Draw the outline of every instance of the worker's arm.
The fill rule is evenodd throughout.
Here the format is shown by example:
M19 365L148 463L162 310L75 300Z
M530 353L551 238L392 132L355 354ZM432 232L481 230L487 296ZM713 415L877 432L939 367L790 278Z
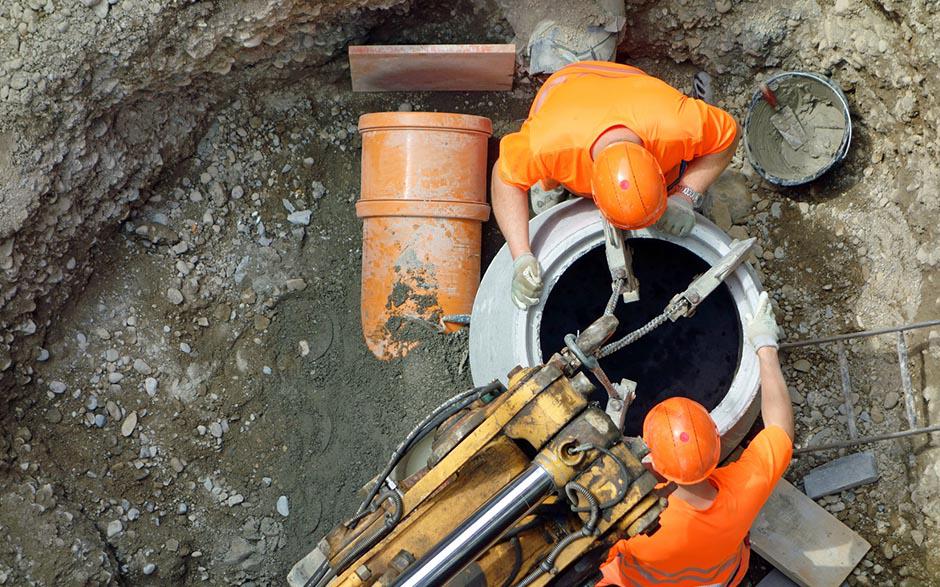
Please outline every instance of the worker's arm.
M498 170L499 160L493 167L491 183L492 188L492 207L499 227L509 247L513 260L525 253L530 253L529 234L528 230L529 210L528 195L523 189L505 182L501 177Z
M778 348L779 329L769 299L767 292L762 292L753 316L747 316L746 331L749 339L757 352L760 368L761 398L761 411L765 426L777 426L783 429L792 441L794 437L793 413L791 400L781 369L778 356Z
M717 179L730 163L737 149L742 131L740 125L736 123L735 137L731 144L723 150L696 158L689 163L679 185L684 185L700 193L704 193Z
M541 265L531 252L529 241L528 222L529 218L528 195L525 190L503 180L498 170L499 160L492 171L492 206L499 226L506 241L513 259L513 275L510 290L511 300L520 310L524 310L538 303L542 290Z
M786 383L783 376L779 361L777 348L770 346L764 346L757 351L760 367L761 395L761 408L762 418L765 426L777 425L786 432L792 441L794 437L794 427L792 403Z

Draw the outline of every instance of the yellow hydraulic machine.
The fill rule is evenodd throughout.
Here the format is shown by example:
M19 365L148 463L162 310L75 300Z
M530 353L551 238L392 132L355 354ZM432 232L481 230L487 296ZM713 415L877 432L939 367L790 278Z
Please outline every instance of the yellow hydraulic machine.
M576 337L566 337L566 347L536 368L517 368L509 374L508 389L497 382L459 394L431 413L399 446L384 471L364 488L363 503L354 516L328 533L289 573L288 582L293 586L487 586L577 584L594 572L610 545L620 538L655 531L665 500L655 492L656 478L640 464L647 450L640 438L624 438L619 426L631 395L618 383L604 412L587 399L594 387L581 368L597 369L594 355L617 328L617 319L607 314ZM426 437L433 439L426 465L406 478L392 479L402 460Z

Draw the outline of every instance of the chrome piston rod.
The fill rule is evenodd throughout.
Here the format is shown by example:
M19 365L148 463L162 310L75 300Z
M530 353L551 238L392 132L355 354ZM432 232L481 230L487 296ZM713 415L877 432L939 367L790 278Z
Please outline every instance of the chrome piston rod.
M443 585L481 555L510 528L527 514L555 488L552 478L540 465L532 464L529 468L504 487L419 560L410 566L394 583L393 587L427 587Z

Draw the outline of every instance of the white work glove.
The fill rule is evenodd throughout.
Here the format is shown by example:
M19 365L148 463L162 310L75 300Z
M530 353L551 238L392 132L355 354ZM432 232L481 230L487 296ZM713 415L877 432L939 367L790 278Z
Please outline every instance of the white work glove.
M530 253L524 253L514 260L513 267L513 276L511 288L511 297L514 304L521 310L525 310L538 302L542 289L541 267L537 259Z
M755 350L765 347L778 348L778 341L780 333L768 295L766 291L760 294L757 306L754 315L747 314L745 319L746 323L745 331Z
M660 219L656 224L655 227L674 236L681 237L688 235L691 231L695 224L695 216L692 205L684 196L672 195L667 200L667 208Z

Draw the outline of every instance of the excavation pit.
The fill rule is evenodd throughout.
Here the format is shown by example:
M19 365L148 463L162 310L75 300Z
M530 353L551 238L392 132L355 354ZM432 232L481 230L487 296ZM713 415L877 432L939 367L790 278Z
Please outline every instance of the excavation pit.
M721 284L700 306L693 316L664 324L634 343L601 360L601 365L614 383L624 378L637 382L636 399L628 412L625 431L629 435L641 435L643 418L654 405L670 397L678 396L691 398L713 411L731 386L741 355L741 326L734 300L727 286ZM634 271L640 283L640 300L628 304L618 303L615 314L621 324L612 340L622 337L659 315L674 295L684 290L692 280L710 267L703 259L681 246L664 240L648 239L630 239L629 243L633 249ZM563 347L565 334L578 332L602 315L610 295L610 279L603 247L598 246L577 259L560 277L546 300L540 327L541 356L547 357ZM606 402L606 393L595 380L597 387L591 399Z

